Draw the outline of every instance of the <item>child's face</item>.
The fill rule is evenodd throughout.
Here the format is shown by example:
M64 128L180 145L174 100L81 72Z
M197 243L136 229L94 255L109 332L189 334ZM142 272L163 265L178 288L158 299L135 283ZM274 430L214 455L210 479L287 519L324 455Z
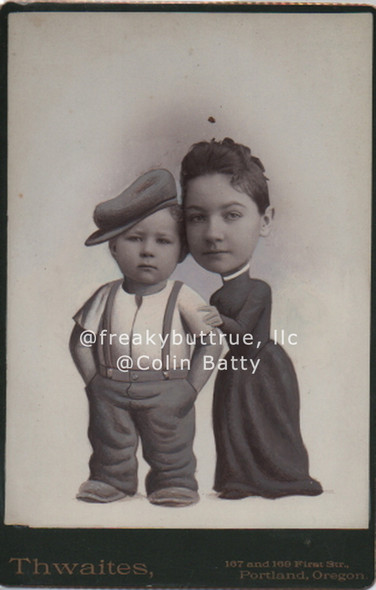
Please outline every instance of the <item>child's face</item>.
M190 181L187 188L185 203L186 226L187 238L190 251L197 262L207 270L225 275L230 274L243 267L250 259L253 253L260 235L265 235L269 233L273 216L273 210L269 207L264 214L260 214L254 201L247 194L237 191L230 183L230 179L227 175L215 173L198 177Z
M167 209L163 209L149 216L115 238L110 243L111 252L124 276L137 283L148 285L156 284L167 279L171 274L177 265L180 253L181 245L177 222Z

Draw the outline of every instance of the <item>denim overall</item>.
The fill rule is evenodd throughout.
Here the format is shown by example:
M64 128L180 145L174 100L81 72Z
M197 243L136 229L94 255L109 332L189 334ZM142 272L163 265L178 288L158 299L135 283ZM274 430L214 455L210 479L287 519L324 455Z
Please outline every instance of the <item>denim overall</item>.
M197 394L187 380L188 370L165 370L170 348L169 339L162 351L162 370L131 370L123 372L113 366L108 338L103 345L105 365L98 365L98 372L86 388L89 402L89 437L93 450L90 460L90 479L105 482L129 495L136 494L138 484L136 450L141 437L143 456L150 467L145 483L148 496L155 491L171 487L187 488L196 491L198 486L195 478L196 460L192 449L195 430L195 417L194 402ZM163 323L163 336L171 333L172 319L181 282L175 281L167 303ZM115 295L122 282L118 280L111 288L102 318L101 328L111 331L111 314ZM142 297L135 295L138 307L142 306Z

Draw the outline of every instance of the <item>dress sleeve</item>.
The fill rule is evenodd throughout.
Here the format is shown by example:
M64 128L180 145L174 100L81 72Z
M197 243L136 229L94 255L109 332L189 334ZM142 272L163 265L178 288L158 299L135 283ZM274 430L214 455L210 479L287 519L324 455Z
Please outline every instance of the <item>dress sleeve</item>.
M203 298L188 286L184 284L179 293L177 305L183 321L190 333L197 335L201 333L206 334L212 331L212 327L205 323L203 318L207 313L207 311L200 311L199 308L203 306L207 306L207 304Z
M247 298L241 309L235 318L232 318L222 314L220 314L224 323L218 327L226 334L238 334L242 336L253 331L258 321L260 316L265 309L271 305L271 290L268 284L260 281L250 293Z
M73 319L82 329L91 331L95 333L98 333L101 320L112 283L107 283L99 288L85 303L77 312L73 317Z

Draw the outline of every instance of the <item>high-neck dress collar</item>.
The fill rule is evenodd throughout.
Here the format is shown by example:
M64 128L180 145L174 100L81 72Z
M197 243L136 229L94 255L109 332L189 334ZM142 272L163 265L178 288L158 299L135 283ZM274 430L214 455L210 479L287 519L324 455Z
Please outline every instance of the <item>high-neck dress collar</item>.
M223 276L222 277L223 282L225 283L234 279L246 272L248 272L250 267L250 264L249 261L246 265L239 270L229 275Z

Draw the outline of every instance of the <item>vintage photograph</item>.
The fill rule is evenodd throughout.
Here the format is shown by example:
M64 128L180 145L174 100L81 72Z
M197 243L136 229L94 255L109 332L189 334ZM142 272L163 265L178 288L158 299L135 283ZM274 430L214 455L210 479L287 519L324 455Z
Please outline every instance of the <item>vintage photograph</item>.
M368 529L369 521L371 183L372 161L372 12L174 11L47 11L13 11L8 18L8 261L5 525L61 529Z

